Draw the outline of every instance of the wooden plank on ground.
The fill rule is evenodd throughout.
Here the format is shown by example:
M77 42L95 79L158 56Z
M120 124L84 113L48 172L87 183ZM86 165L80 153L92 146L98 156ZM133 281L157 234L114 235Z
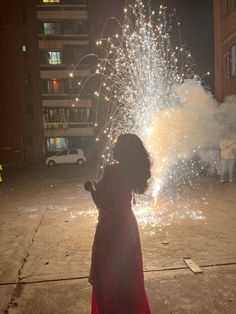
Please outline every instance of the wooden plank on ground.
M186 262L186 265L190 268L192 272L196 274L198 273L202 273L202 271L198 265L190 258L192 257L185 257L184 259L183 257L185 264Z

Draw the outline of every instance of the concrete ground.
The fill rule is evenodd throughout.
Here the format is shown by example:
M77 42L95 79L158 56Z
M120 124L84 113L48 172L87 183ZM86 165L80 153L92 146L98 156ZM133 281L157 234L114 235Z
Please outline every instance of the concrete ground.
M86 314L90 312L90 300L91 288L87 281L90 262L91 247L96 224L97 214L89 195L83 190L83 181L94 178L95 169L90 166L60 166L53 168L43 167L5 170L3 174L3 182L0 186L0 306L2 313L38 314L52 314L69 313ZM155 206L144 200L135 210L140 230L143 251L145 282L147 293L153 314L159 313L163 314L172 313L232 314L236 312L236 183L219 184L217 178L201 177L182 187L169 189L159 197ZM183 257L191 257L204 273L194 274L184 263Z

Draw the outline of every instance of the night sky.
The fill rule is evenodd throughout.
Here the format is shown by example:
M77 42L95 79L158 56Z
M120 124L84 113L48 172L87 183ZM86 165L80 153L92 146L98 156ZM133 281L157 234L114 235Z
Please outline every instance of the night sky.
M209 86L213 93L214 79L214 44L213 21L213 5L212 0L167 0L165 2L170 9L175 8L177 17L181 23L181 28L182 40L185 45L186 49L191 51L193 57L197 64L197 74L201 75L209 71L211 72L211 76L205 80L205 84ZM154 0L152 4L160 2Z
M181 30L182 42L184 46L192 55L197 65L197 74L201 76L208 71L212 72L210 76L205 78L204 85L214 92L214 45L213 22L213 7L212 0L167 0L163 1L159 0L150 0L152 8L156 11L159 7L162 4L168 7L169 12L173 12L174 7L176 10L176 15L181 25ZM89 0L96 4L97 1L97 8L100 12L99 13L100 18L96 23L96 30L101 30L107 18L111 16L115 16L122 20L124 5L131 0ZM112 27L107 31L111 31Z

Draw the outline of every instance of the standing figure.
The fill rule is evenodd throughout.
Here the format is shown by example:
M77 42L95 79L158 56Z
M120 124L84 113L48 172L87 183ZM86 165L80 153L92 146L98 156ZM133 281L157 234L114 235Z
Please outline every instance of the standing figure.
M1 175L1 171L3 171L3 168L1 164L0 165L0 182L2 182L3 181Z
M234 140L232 138L230 133L226 133L224 138L220 141L221 157L221 167L222 167L221 171L220 182L222 182L223 183L228 172L229 176L229 182L233 182L233 176L234 164L235 160L234 151L236 148L236 144Z
M113 150L113 157L118 163L107 166L102 179L96 186L90 181L85 182L85 189L90 192L99 212L98 222L95 235L92 252L92 258L89 281L93 287L92 296L91 314L150 314L150 310L144 286L144 279L141 246L138 228L135 216L132 210L132 197L133 193L143 194L147 187L147 182L150 177L150 160L147 152L138 136L131 134L124 134L119 136Z

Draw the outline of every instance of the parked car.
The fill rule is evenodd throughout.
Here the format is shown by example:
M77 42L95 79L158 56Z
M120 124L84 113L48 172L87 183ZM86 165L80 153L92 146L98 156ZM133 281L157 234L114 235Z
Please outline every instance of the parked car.
M81 165L82 165L86 162L86 158L84 153L82 149L71 149L67 150L64 150L59 152L55 155L48 157L45 162L47 166L54 166L57 164L78 163L76 164Z

